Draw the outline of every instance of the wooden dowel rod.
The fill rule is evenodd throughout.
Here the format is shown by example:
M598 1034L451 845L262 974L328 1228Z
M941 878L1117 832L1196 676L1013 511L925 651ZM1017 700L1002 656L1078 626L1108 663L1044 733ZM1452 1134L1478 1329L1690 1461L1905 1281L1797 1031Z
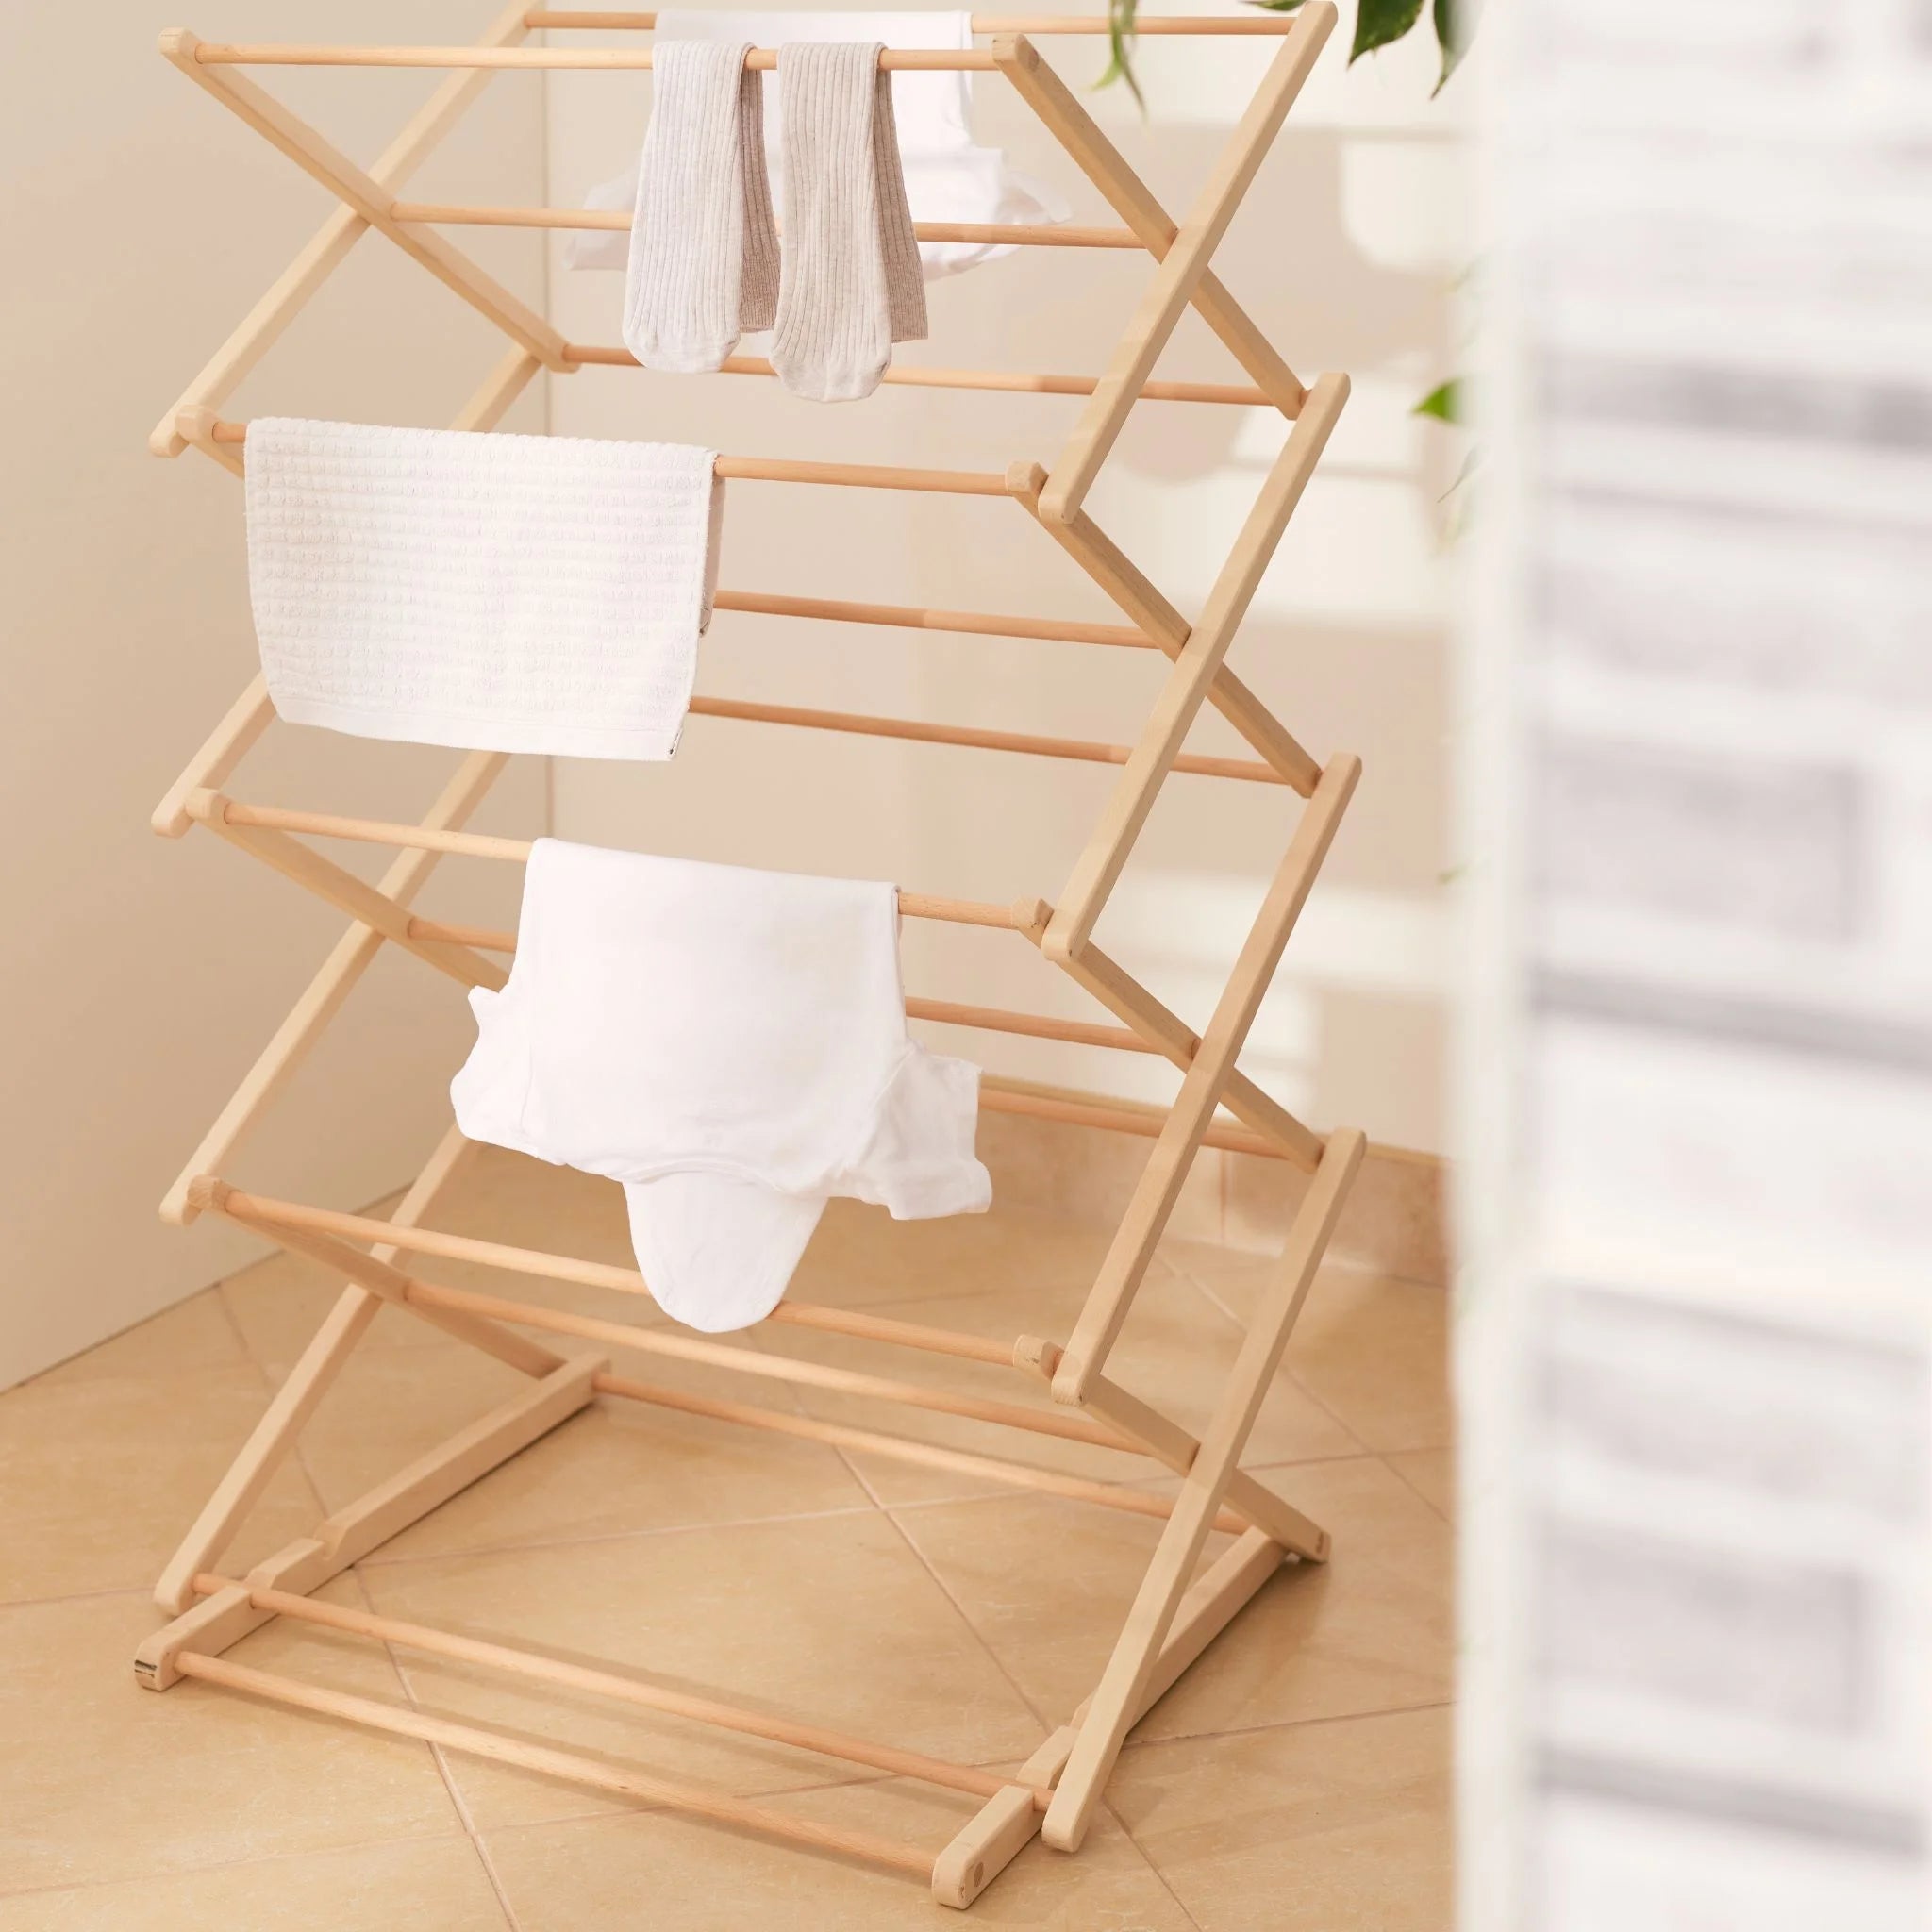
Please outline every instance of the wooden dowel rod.
M272 1588L255 1589L241 1581L204 1572L193 1578L195 1590L205 1597L230 1589L246 1590L253 1606L289 1619L591 1693L645 1708L660 1710L719 1727L977 1795L991 1796L1014 1780L991 1773L865 1740L841 1731L766 1715L721 1701L667 1689L623 1674ZM1051 1798L1048 1788L1037 1787L1036 1803L1042 1811Z
M192 793L186 804L191 815L209 824L312 834L367 843L428 850L526 863L531 852L531 841L287 808L251 805L214 791ZM901 891L897 896L900 915L974 925L1012 929L1015 916L1009 907Z
M335 1235L355 1242L389 1244L407 1251L502 1269L507 1272L649 1296L644 1277L635 1270L444 1232L227 1190L221 1210L235 1220ZM983 1338L853 1310L786 1299L765 1320L1008 1367L1012 1366L1011 1347Z
M720 455L713 471L720 479L797 483L820 486L884 489L909 492L1003 497L1009 493L1006 477L999 473L901 468L852 463L796 461Z
M446 943L468 945L484 951L515 952L516 934L511 930L425 919L412 916L409 922L410 937Z
M983 1110L1016 1114L1103 1128L1144 1138L1158 1139L1165 1124L1166 1110L1099 1096L1077 1096L983 1074L979 1102ZM1285 1160L1290 1158L1282 1148L1258 1133L1235 1125L1215 1124L1203 1137L1203 1145Z
M876 625L889 626L1141 649L1159 649L1155 640L1133 626L1019 617L995 614L741 591L720 591L713 599L716 609L746 613Z
M1107 1484L902 1438L645 1383L608 1372L599 1372L593 1379L597 1391L713 1419L731 1422L863 1454L870 1454L1148 1517L1166 1519L1174 1507L1169 1499L1141 1491ZM1237 1535L1248 1528L1245 1519L1224 1509L1224 1525Z
M1134 1454L1151 1454L1118 1430L1060 1407L1053 1410L969 1395L702 1339L680 1330L648 1329L437 1284L415 1282L406 1297L411 1302L591 1340L621 1347L800 1386L930 1410Z
M433 69L641 70L654 65L652 48L573 50L522 46L245 43L201 42L193 51L196 63L208 66L268 66ZM906 50L887 48L879 55L879 67L886 71L940 72L995 72L994 57L990 50ZM745 59L748 70L774 71L778 64L776 48L753 48Z
M987 391L1091 396L1099 379L1091 376L989 370L935 369L914 365L893 365L881 378L887 385ZM1264 392L1255 386L1149 380L1138 393L1148 400L1265 408L1274 407ZM607 346L572 345L567 355L574 366L640 367L629 350ZM720 373L760 377L775 376L775 370L767 358L733 355L720 364Z
M1005 497L1012 493L1008 478L1000 473L918 469L861 464L800 461L720 455L714 462L714 475L721 479L789 482L836 487L874 488L914 492ZM222 420L211 426L211 441L222 445L246 444L247 424Z
M1124 767L1132 756L1132 746L984 729L925 722L696 695L688 704L691 714L1052 758ZM1171 765L1173 772L1285 786L1288 781L1271 766L1256 760L1182 754Z
M905 1004L907 1018L1105 1048L1159 1055L1162 1049L1124 1027L908 995ZM410 938L512 954L516 949L516 934L509 930L412 917L409 923Z
M928 1877L932 1860L928 1854L866 1834L832 1828L722 1794L609 1766L591 1758L500 1732L447 1720L421 1711L309 1684L219 1657L183 1651L175 1661L178 1674L323 1715L334 1717L610 1793L638 1804L687 1812L721 1824Z
M905 1001L908 1018L1087 1045L1156 1055L1161 1050L1127 1028L911 996Z
M1234 16L1141 16L1136 20L1133 32L1144 36L1262 36L1286 34L1293 25L1291 18L1257 13ZM1104 15L1014 17L974 14L970 30L978 35L1019 33L1039 36L1089 36L1108 33L1109 25ZM558 29L653 30L659 16L654 12L539 9L525 14L525 25L530 30Z
M787 1300L781 1301L765 1320L892 1346L910 1347L924 1352L1009 1368L1013 1366L1010 1344L1003 1344L979 1337L866 1312Z
M397 202L391 211L396 220L443 225L471 225L629 233L634 216L626 210L539 208L515 206ZM1145 244L1129 228L1053 224L916 223L915 235L919 241L972 244L1142 250ZM585 360L615 359L600 354L580 358Z
M1162 1049L1125 1027L908 995L906 1003L907 1018L1111 1049L1158 1055ZM517 949L514 931L412 917L409 923L410 938L511 954Z

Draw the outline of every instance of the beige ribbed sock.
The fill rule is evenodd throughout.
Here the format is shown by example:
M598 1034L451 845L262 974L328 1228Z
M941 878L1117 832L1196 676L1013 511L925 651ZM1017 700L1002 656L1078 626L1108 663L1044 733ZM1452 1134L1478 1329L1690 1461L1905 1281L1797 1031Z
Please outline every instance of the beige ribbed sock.
M766 166L760 75L744 65L748 45L693 40L664 42L654 54L654 105L643 145L626 276L624 340L646 367L685 372L717 370L735 346L741 331L771 327L775 312L779 257Z
M893 342L925 338L927 322L924 284L894 124L891 75L879 69L879 43L792 43L779 46L778 78L785 158L785 231L772 360L788 391L817 401L857 400L873 392L889 364Z

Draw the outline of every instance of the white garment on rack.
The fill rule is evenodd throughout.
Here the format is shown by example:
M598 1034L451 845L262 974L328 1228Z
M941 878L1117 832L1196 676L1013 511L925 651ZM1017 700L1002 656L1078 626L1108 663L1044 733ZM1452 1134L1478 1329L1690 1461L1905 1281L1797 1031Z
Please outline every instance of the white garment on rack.
M261 417L249 425L245 488L251 598L268 690L283 718L364 737L514 752L664 760L675 752L694 681L698 639L710 615L723 501L712 451L682 445L428 430Z
M530 857L513 969L502 991L472 991L479 1040L451 1089L458 1122L465 1135L624 1182L640 1268L658 1303L688 1325L715 1333L761 1320L779 1300L828 1197L837 1194L882 1205L902 1220L985 1210L991 1179L974 1154L979 1073L973 1063L930 1054L907 1036L898 960L896 891L888 884L777 874L539 840Z
M899 71L891 74L894 112L909 205L916 223L1048 225L1070 220L1072 208L1047 185L1006 166L1002 151L974 145L971 131L971 74ZM813 42L878 42L900 50L971 51L971 13L960 11L704 11L671 9L657 14L656 41L700 38L749 42L761 47ZM936 279L1012 252L1011 245L922 242L919 248L925 279ZM627 233L592 231L574 234L565 256L572 268L625 268L629 243ZM764 88L767 156L774 201L783 206L783 157L778 84ZM628 211L636 207L639 172L636 164L587 194L586 208Z

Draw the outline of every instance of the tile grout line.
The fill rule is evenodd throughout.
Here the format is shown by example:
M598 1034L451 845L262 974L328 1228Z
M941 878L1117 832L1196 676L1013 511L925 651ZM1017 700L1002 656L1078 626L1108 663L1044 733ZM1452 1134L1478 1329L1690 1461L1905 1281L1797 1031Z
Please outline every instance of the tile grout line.
M883 1507L882 1512L911 1554L931 1579L956 1615L1036 1723L1041 1726L1041 1742L1057 1727L1046 1719L1040 1707L1013 1675L905 1525L898 1521L894 1510Z
M1424 1505L1427 1508L1453 1530L1455 1526L1455 1518L1428 1496L1407 1474L1393 1459L1396 1456L1419 1454L1445 1453L1450 1445L1439 1445L1430 1449L1383 1452L1377 1457Z
M232 1277L223 1277L212 1284L208 1291L212 1294L223 1314L224 1320L241 1353L242 1359L252 1367L270 1393L274 1392L275 1384L271 1380L267 1365L258 1359L242 1328L238 1315L227 1294L227 1283Z
M1192 1932L1204 1932L1199 1920L1194 1916L1149 1849L1137 1838L1124 1817L1104 1791L1100 1807L1119 1828L1123 1836L1141 1858L1149 1874L1167 1895Z
M464 1838L460 1829L442 1833L416 1834L394 1838L358 1840L328 1846L297 1848L262 1857L220 1859L202 1865L147 1870L117 1877L0 1889L0 1902L73 1893L99 1892L119 1886L152 1884L156 1879L192 1879L209 1874L267 1867L306 1859L325 1858L392 1847L450 1843Z
M853 1464L841 1447L835 1452L845 1461L853 1477L874 1501L875 1507L933 1583L953 1612L1041 1730L1041 1742L1053 1730L1037 1706L1017 1682L917 1544L908 1529L897 1519L893 1509L885 1505L863 1474Z
M1407 1705L1293 1718L1272 1719L1246 1725L1226 1726L1210 1730L1176 1732L1161 1737L1131 1740L1125 1748L1131 1751L1150 1751L1175 1744L1211 1742L1217 1740L1251 1738L1272 1731L1302 1730L1324 1726L1372 1722L1380 1719L1417 1715L1436 1710L1454 1709L1457 1700L1451 1696Z
M441 1745L429 1741L426 1748L462 1829L472 1846L506 1922L508 1932L521 1932L520 1923L471 1811ZM408 1667L393 1644L382 1640L379 1646L388 1657L406 1703L414 1710L424 1710ZM358 1566L352 1565L348 1573L366 1608L373 1614L381 1614Z
M1353 1426L1294 1373L1285 1348L1275 1379L1285 1379L1350 1441L1358 1444L1363 1455L1379 1454L1364 1442ZM1177 1263L1170 1262L1179 1275L1244 1334L1247 1324L1201 1277ZM1291 1334L1289 1347L1293 1346Z
M0 1601L0 1617L8 1611L100 1602L122 1597L140 1599L152 1605L151 1585L131 1584L89 1591L72 1591L42 1598L15 1599Z
M636 1539L663 1537L865 1515L870 1505L862 1504L841 1507L646 1526L572 1537L476 1545L382 1557L374 1553L357 1567L376 1571L398 1569L418 1565L464 1561L474 1558L594 1547L601 1544Z
M1337 1716L1276 1722L1232 1729L1179 1734L1158 1739L1136 1740L1130 1736L1123 1750L1123 1758L1171 1744L1211 1742L1221 1740L1258 1736L1273 1730L1294 1730L1313 1725L1361 1722L1379 1717L1417 1714L1428 1710L1453 1708L1454 1699L1383 1711L1369 1711ZM1103 1795L1102 1807L1113 1820L1190 1925L1202 1932L1201 1924L1183 1900L1152 1851L1141 1842L1109 1796Z

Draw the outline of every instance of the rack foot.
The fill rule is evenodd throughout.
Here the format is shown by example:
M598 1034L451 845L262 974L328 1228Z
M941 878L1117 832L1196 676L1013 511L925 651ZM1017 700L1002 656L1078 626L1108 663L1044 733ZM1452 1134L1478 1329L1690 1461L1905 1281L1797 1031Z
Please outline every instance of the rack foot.
M216 1657L275 1614L254 1606L251 1590L276 1590L306 1595L517 1454L594 1399L594 1377L607 1367L605 1357L586 1355L567 1362L322 1523L315 1535L291 1544L250 1573L243 1585L196 1603L151 1635L137 1651L134 1665L137 1681L153 1690L167 1690L184 1674L179 1660L185 1654Z

